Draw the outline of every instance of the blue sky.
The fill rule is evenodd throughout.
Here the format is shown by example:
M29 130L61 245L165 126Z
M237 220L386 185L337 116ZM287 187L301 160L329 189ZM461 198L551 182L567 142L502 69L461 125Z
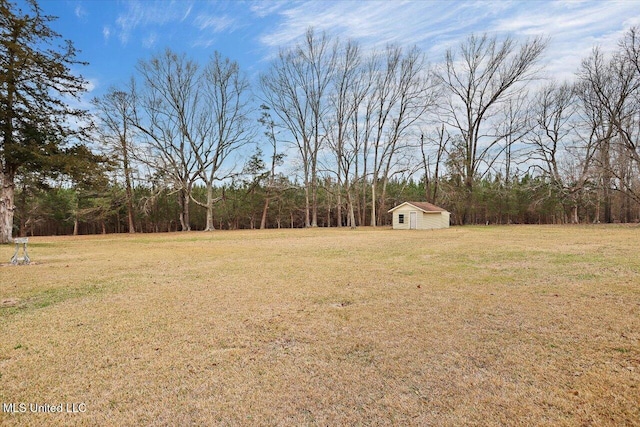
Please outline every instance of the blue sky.
M91 82L88 97L99 96L110 86L125 83L133 73L136 62L168 47L204 61L215 50L239 62L243 70L252 78L265 69L278 48L293 43L310 25L342 38L354 38L367 47L382 47L391 41L406 45L416 44L424 50L432 63L440 62L447 47L455 45L471 33L510 34L519 39L542 34L550 37L550 45L544 60L547 76L562 79L570 79L582 60L596 44L607 50L614 48L623 31L633 25L640 25L640 1L529 1L525 0L475 1L376 1L372 0L352 1L331 0L283 1L128 0L39 0L45 13L60 17L53 25L54 29L73 42L81 50L80 59L90 63L78 71Z

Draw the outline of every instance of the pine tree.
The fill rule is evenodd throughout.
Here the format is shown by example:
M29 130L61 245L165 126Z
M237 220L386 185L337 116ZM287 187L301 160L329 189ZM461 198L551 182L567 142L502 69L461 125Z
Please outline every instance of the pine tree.
M29 11L24 11L14 4L6 0L0 0L0 240L0 244L11 242L13 228L15 183L17 174L36 167L48 150L55 150L73 134L80 132L78 124L82 122L86 112L69 107L64 98L77 97L85 90L86 82L83 78L72 74L71 67L83 63L75 59L77 52L71 41L65 40L48 26L56 17L44 15L35 0L26 0Z

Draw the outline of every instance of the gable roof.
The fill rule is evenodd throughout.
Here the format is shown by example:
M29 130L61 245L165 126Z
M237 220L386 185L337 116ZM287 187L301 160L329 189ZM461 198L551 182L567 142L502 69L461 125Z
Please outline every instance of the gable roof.
M442 208L427 202L405 202L389 210L388 212L392 212L406 205L410 205L426 213L447 212L446 210Z

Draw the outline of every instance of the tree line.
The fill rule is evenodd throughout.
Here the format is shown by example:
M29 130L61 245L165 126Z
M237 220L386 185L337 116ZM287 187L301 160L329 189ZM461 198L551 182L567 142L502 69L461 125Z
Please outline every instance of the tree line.
M637 222L640 218L640 153L637 146L640 132L640 44L638 27L628 29L612 53L596 47L583 60L572 81L557 81L544 75L543 59L549 42L543 36L520 41L508 36L472 35L447 50L442 61L429 63L421 49L397 44L367 51L354 40L342 40L310 28L296 44L282 47L267 69L252 84L234 60L214 51L205 63L169 49L139 61L130 80L94 99L92 111L72 110L64 100L83 95L87 82L70 72L70 66L78 64L72 42L61 42L56 49L42 49L42 42L59 42L61 38L47 27L53 18L43 15L35 1L28 2L32 10L24 14L6 0L0 0L3 24L0 32L1 60L2 193L0 197L0 241L9 242L11 235L175 231L251 228L388 225L388 208L405 200L425 200L450 210L454 224L520 223Z

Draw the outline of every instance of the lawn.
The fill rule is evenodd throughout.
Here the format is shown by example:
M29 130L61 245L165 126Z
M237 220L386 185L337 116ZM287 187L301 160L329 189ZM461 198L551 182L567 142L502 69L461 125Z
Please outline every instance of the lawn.
M435 231L394 231L387 229L326 229L198 232L186 233L30 238L31 266L7 266L14 247L0 246L0 364L0 425L176 425L272 425L597 426L640 425L640 227L620 226L544 226L458 227Z

